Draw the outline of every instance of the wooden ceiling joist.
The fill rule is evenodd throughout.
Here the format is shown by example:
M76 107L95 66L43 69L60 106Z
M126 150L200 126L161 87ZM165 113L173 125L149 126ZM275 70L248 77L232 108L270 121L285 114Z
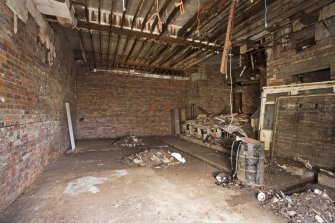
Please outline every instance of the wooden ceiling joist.
M179 37L161 36L154 34L143 32L128 29L124 29L119 27L112 26L111 28L111 32L120 35L138 37L138 38L147 39L158 42L159 43L168 43L188 46L196 48L203 49L211 51L222 51L222 47L218 45L216 45L194 41L188 40L184 38ZM99 25L94 23L88 23L84 21L78 21L77 29L78 28L83 30L83 31L87 30L89 25L91 30L94 30L99 31ZM101 30L105 32L109 32L109 26L103 25L101 25Z
M110 24L108 32L108 43L107 50L108 50L106 63L106 67L108 67L108 63L110 54L111 40L112 29L113 19L113 1L111 1L111 14L109 16L109 22Z
M90 24L87 22L88 23L87 26L87 27L89 31L91 46L92 51L95 52L94 50L93 37L91 30L92 30ZM89 20L89 13L86 2L85 3L85 13L86 21L90 21ZM95 68L96 66L96 60L95 53L93 53L93 62Z
M166 73L174 74L175 73L183 73L186 71L183 69L181 69L163 65L156 65L152 64L150 65L142 63L136 62L130 62L132 61L125 62L125 61L124 57L116 56L115 57L114 65L110 60L109 66L107 67L103 66L100 68L114 68L118 66L119 65L131 67L135 67L139 69L146 70L152 70L156 69L165 70ZM104 64L107 64L106 59L106 57L102 57L104 58L102 59ZM90 54L95 54L92 52L87 52ZM191 69L190 69L187 71L195 71ZM107 53L101 53L104 55ZM98 53L96 52L95 52L96 54ZM112 55L113 57L115 56L113 55Z

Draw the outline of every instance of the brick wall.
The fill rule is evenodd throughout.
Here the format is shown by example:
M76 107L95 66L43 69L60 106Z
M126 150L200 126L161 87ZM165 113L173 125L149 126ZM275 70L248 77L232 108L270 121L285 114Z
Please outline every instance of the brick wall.
M77 110L78 114L77 121L77 139L98 138L111 138L120 137L126 135L139 135L143 136L156 135L171 135L171 109L184 107L185 99L185 91L186 81L169 80L152 78L139 77L102 72L92 73L88 71L82 70L78 72L77 89Z
M330 68L331 75L331 79L335 79L335 35L334 31L331 31L325 27L321 26L323 22L331 27L335 27L335 17L332 17L316 24L311 27L304 27L302 30L294 31L294 27L282 32L288 32L288 38L286 39L284 44L275 44L272 48L267 51L268 58L267 59L267 84L270 86L288 84L292 83L292 75L305 73L312 71ZM315 45L300 51L295 51L295 39L299 38L303 38L303 36L307 35L307 32L315 35L316 40ZM318 34L321 32L327 32L322 34Z
M2 0L0 4L0 97L3 101L0 101L0 211L18 196L25 188L31 184L50 162L54 160L65 150L69 147L68 132L66 118L65 101L75 104L74 94L75 66L72 60L72 51L60 50L61 45L70 50L66 43L68 40L56 38L57 56L54 65L50 66L46 60L47 51L37 38L39 28L31 16L26 25L18 20L18 34L13 34L13 14ZM55 29L61 35L61 30ZM74 112L75 106L71 106Z
M258 83L253 83L255 84L250 84L244 85L241 87L242 95L242 113L248 114L251 115L255 113L260 106L260 97L261 93L260 88L260 84Z
M199 76L189 82L188 87L187 95L188 113L190 112L190 106L194 103L195 111L195 116L206 113L213 114L230 113L230 104L229 100L230 90L229 81L224 78L226 77L219 72L220 66L220 60L215 57L210 60L200 65L199 66ZM191 118L189 114L187 115Z

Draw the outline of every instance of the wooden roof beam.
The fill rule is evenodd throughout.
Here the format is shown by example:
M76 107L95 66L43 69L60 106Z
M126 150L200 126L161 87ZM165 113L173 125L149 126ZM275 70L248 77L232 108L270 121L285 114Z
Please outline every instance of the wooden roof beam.
M176 37L176 38L168 36L159 36L155 34L137 31L128 29L124 29L120 27L112 26L111 28L111 32L119 35L132 36L139 38L147 39L152 40L159 43L168 43L188 46L213 51L222 51L222 46L205 43L201 42L188 40L184 38L180 37ZM79 20L78 23L77 27L83 30L87 29L88 24L84 21ZM91 30L99 30L99 25L94 23L89 23ZM101 25L101 30L104 31L108 32L109 30L109 26L103 25Z

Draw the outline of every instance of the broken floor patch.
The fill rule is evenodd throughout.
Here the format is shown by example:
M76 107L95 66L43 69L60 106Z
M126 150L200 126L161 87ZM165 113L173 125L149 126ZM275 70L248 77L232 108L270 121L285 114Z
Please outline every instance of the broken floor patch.
M96 185L104 183L107 179L106 177L99 178L91 176L89 176L85 177L79 178L68 183L68 184L63 193L71 195L77 195L79 194L88 192L93 193L97 193L100 191Z

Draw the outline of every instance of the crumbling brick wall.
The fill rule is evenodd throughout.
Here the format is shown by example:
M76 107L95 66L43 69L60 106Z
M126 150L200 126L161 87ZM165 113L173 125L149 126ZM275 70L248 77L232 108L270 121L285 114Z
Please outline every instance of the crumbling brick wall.
M219 72L220 66L219 59L218 61L216 57L198 66L199 72L197 77L193 76L189 83L187 87L187 96L188 118L191 118L190 112L190 108L193 103L194 107L195 119L198 114L210 114L215 115L223 113L230 113L230 104L229 100L230 90L229 81L224 78L226 77Z
M72 106L73 115L75 112L75 100L74 96L75 82L75 65L72 58L72 53L67 45L67 40L56 37L54 42L58 48L55 63L50 67L46 59L47 53L45 48L38 40L38 27L33 18L29 17L27 24L18 20L18 33L13 33L13 14L3 1L0 1L0 127L0 211L11 202L28 186L34 181L50 162L54 160L69 147L69 140L65 106L65 102L69 102ZM55 29L61 37L61 30Z
M113 138L128 135L138 135L142 136L159 135L169 135L172 133L171 124L171 110L175 108L180 108L184 107L185 95L185 86L187 81L159 79L155 78L147 78L103 72L92 73L86 70L78 70L77 91L77 110L78 114L77 121L77 139L100 138Z

